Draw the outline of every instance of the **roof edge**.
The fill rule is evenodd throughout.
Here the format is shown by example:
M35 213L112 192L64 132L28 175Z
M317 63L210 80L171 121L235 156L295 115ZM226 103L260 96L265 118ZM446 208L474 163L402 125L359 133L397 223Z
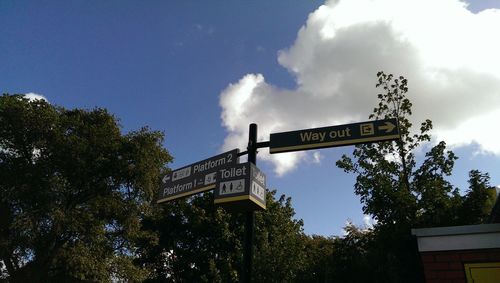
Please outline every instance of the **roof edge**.
M500 223L496 223L494 224L483 224L475 225L455 226L441 227L427 228L423 228L411 229L411 234L419 237L429 237L436 236L455 235L474 234L495 233L500 233Z

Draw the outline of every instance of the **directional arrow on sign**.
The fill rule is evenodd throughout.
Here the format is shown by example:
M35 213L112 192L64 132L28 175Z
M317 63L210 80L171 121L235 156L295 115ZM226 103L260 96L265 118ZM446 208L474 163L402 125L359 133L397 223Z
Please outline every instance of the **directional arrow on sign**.
M212 157L175 170L167 174L162 178L162 182L158 197L157 203L163 202L207 191L215 188L217 179L215 177L220 169L229 166L233 166L238 164L238 149L235 149Z
M162 180L163 183L165 183L170 180L170 175L165 175L163 179Z
M385 125L379 126L378 129L381 130L386 130L386 133L389 133L393 131L396 126L393 123L389 122L385 122Z

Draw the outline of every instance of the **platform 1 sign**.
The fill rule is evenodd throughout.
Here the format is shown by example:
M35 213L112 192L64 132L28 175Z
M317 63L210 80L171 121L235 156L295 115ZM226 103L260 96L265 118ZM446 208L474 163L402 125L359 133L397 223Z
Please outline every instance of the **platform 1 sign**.
M386 119L382 120L369 121L357 123L326 127L301 130L288 132L276 133L270 135L270 153L279 153L312 149L341 146L393 140L400 139L398 124L396 119Z
M246 163L238 164L224 168L219 170L214 196L214 202L230 210L237 211L246 211L261 210L266 208L266 177L253 163Z
M217 175L220 169L228 166L237 165L239 149L235 149L192 164L175 170L170 173L165 175L162 180L162 184L160 189L157 202L159 203L183 197L202 192L215 188L217 179Z

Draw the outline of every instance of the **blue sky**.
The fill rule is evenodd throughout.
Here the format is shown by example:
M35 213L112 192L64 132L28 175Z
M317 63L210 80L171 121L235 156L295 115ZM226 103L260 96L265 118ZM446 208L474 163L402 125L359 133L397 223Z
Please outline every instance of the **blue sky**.
M364 1L350 1L358 6L356 14L348 14L357 7L346 4L313 0L229 1L0 1L0 91L4 93L35 93L44 96L51 103L69 108L104 107L120 118L124 132L146 126L166 134L165 146L175 158L172 169L215 155L223 150L241 146L250 122L258 122L260 140L266 140L271 132L366 120L374 101L362 95L375 96L375 72L380 69L405 75L418 91L432 93L429 97L415 96L415 119L429 118L435 121L437 138L447 140L459 157L451 180L458 188L467 188L467 171L477 169L490 173L493 185L500 185L500 153L490 136L464 132L484 117L480 113L463 109L485 109L495 119L500 93L500 75L483 62L498 60L498 55L482 58L474 56L490 53L481 46L498 46L487 37L468 40L452 34L474 35L474 29L469 33L455 30L453 23L471 20L469 27L489 29L500 23L500 13L484 12L486 8L500 8L500 1L471 1L468 14L459 8L453 13L457 1L446 0L442 7L433 8L451 23L442 25L442 36L449 36L452 43L479 41L483 45L469 46L462 65L438 52L441 48L447 54L458 49L421 36L424 27L407 28L417 22L403 21L394 15L372 12L379 17L393 19L381 27L375 26L381 19L363 11ZM268 186L291 197L298 217L305 220L305 231L309 234L338 235L347 218L362 226L363 215L358 198L352 193L355 176L346 174L334 166L341 154L353 152L352 146L322 150L275 160L262 148L257 165L268 175ZM453 106L464 118L457 118L440 105L445 99L465 102ZM424 75L429 68L444 80L437 81ZM471 86L483 85L487 77L489 88L474 87L477 93L471 94ZM421 1L407 1L426 9L434 9ZM392 58L382 54L380 50L390 50ZM383 35L393 39L381 44ZM472 95L477 106L467 101ZM380 7L391 1L378 1ZM426 107L425 101L432 101L432 107ZM380 33L370 32L376 27Z

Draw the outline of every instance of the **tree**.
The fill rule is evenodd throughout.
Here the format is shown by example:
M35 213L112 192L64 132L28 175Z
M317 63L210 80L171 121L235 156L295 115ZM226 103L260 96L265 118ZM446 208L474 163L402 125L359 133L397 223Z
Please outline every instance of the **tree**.
M413 223L411 223L413 227L427 227L456 225L460 223L458 212L462 204L462 199L457 188L455 188L444 178L451 175L456 157L453 152L449 151L445 152L446 144L442 141L425 154L426 158L421 165L413 174L412 186L414 192L417 196L417 214Z
M377 259L373 257L373 250L371 246L373 243L373 231L370 229L362 229L349 222L344 228L345 234L343 237L337 237L334 242L334 251L332 256L331 265L333 270L331 279L323 282L372 282L377 269L373 267L376 266Z
M163 134L145 128L122 135L116 118L103 109L83 110L77 109L69 110L51 105L43 100L28 100L19 95L2 95L0 99L0 259L6 269L1 269L1 276L12 282L87 281L138 280L147 276L146 271L132 264L135 251L135 241L146 236L140 229L140 219L151 211L149 204L156 194L159 178L165 165L172 158L162 146Z
M420 274L419 265L415 242L410 233L411 228L440 226L477 223L485 217L485 211L491 208L485 193L488 177L477 172L471 174L471 190L465 197L461 197L458 189L450 184L446 178L451 175L456 157L452 151L446 150L446 143L442 140L425 154L425 160L418 167L414 152L422 143L430 141L429 131L433 128L430 119L421 123L419 131L414 134L410 120L412 104L406 96L408 81L403 77L396 78L379 71L376 87L384 90L378 95L379 103L368 118L375 119L397 118L402 139L394 141L357 145L353 153L355 161L346 154L337 162L337 166L347 172L356 174L355 193L360 196L364 213L372 215L377 222L375 226L372 245L368 254L376 255L378 266L382 268L375 272L372 282L398 282L410 278L418 282ZM471 214L466 217L458 212L465 209Z
M351 158L345 155L337 162L337 166L341 168L346 172L357 174L355 193L361 197L364 213L373 215L380 225L387 224L396 224L400 225L412 222L418 209L417 204L418 193L414 193L411 180L416 163L413 151L422 143L431 140L428 132L432 127L432 122L427 120L421 124L420 133L412 134L411 130L412 124L409 119L412 104L406 96L408 90L407 81L404 77L394 79L392 75L388 75L379 71L376 87L382 87L385 92L378 94L379 104L368 118L375 119L397 118L402 139L396 142L384 142L358 145L352 155L358 160L354 163Z
M335 270L334 254L337 258L337 252L335 248L338 243L340 238L328 237L317 235L310 236L304 236L303 239L305 246L305 260L303 268L294 282L331 282L336 269Z
M156 235L155 244L146 243L139 249L137 263L153 271L152 275L147 282L238 282L242 268L243 252L244 219L242 214L228 212L221 208L214 205L212 192L190 198L173 201L159 205L156 213L144 220L143 228ZM291 199L282 195L279 199L275 198L276 191L267 192L267 210L255 214L255 228L253 278L255 282L292 282L303 267L303 259L306 251L302 240L304 236L302 228L302 221L293 219L294 211L291 205Z
M154 236L147 242L143 242L139 247L136 263L152 271L146 282L237 282L242 259L242 242L243 222L234 214L227 213L222 209L216 207L213 202L213 193L208 192L204 194L168 202L155 206L154 213L143 219L143 230Z
M303 227L303 221L294 219L295 213L291 202L291 198L281 194L278 200L275 197L276 191L272 191L267 194L267 210L261 213L256 213L255 246L255 252L253 280L256 282L293 282L304 268L305 258L308 251L305 245Z
M490 185L490 178L488 173L482 173L477 170L471 170L469 173L469 188L465 195L461 209L459 214L461 222L465 224L478 224L483 223L488 219L497 198L497 193L495 187Z

